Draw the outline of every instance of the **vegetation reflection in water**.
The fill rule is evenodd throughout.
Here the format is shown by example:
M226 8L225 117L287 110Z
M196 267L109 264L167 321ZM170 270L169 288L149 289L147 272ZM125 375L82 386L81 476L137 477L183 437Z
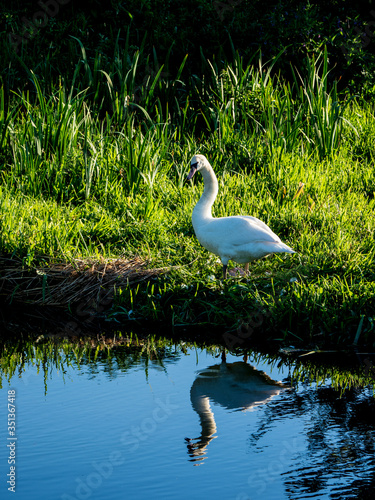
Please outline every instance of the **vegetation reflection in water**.
M79 367L86 365L91 368L94 374L97 363L105 364L105 370L109 377L114 377L118 370L125 371L135 365L143 365L147 376L150 363L156 363L165 369L167 364L176 360L186 353L188 349L204 350L216 356L223 352L222 346L194 342L176 341L170 338L151 336L140 339L133 333L124 336L120 331L110 336L101 336L71 340L64 338L45 336L20 338L13 340L0 340L0 388L3 377L10 382L12 377L16 375L21 376L27 366L36 366L37 370L43 373L46 393L49 375L54 368L64 374L68 367ZM257 351L236 349L233 354L250 356L255 364L267 362L272 367L288 367L290 385L297 388L299 384L310 384L314 383L318 386L328 384L342 395L345 390L373 386L375 378L375 357L370 353L340 353L336 351L326 352L316 351L306 352L290 349L281 349L278 353L269 354Z

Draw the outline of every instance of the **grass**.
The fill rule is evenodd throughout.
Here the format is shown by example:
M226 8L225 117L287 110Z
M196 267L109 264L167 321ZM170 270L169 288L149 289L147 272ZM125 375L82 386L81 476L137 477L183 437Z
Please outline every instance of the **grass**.
M305 73L294 71L294 81L288 82L272 70L274 62L246 65L236 51L231 62L217 63L202 56L202 67L209 69L200 75L184 75L185 56L173 76L168 68L168 58L160 65L156 52L148 56L142 49L116 43L112 61L98 55L89 60L80 39L75 39L80 55L71 81L61 79L53 86L45 86L34 71L28 73L32 89L0 93L0 139L2 147L0 173L0 254L20 259L24 266L33 268L53 262L139 256L155 268L170 268L169 272L155 281L117 289L111 319L128 322L130 310L137 321L152 320L174 326L204 324L223 326L230 332L250 323L252 316L262 314L262 330L242 337L237 333L227 342L242 345L263 332L271 340L318 345L374 344L374 215L373 141L375 136L373 104L356 97L340 96L330 76L327 52L307 61ZM196 242L191 223L191 212L203 188L199 179L190 185L184 182L191 156L199 151L208 156L219 178L219 194L214 207L214 215L251 214L265 221L298 254L268 258L251 265L251 278L221 282L221 265Z

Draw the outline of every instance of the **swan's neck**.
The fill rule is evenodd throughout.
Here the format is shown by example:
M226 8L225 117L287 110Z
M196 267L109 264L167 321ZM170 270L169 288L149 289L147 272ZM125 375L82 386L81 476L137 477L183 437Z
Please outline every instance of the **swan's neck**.
M211 209L214 202L216 198L218 191L218 184L217 179L213 170L211 166L207 167L207 166L201 170L204 182L204 191L200 199L196 205L193 211L192 219L193 225L197 222L207 219L212 219L212 214Z

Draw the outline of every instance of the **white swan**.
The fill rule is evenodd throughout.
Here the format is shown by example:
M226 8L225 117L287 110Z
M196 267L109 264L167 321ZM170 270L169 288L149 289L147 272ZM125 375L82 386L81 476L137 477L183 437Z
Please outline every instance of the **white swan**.
M255 217L249 216L233 216L217 218L212 217L211 209L218 192L218 181L212 168L205 155L197 154L191 159L191 169L186 179L191 179L197 171L201 171L204 182L204 191L200 199L194 208L192 215L192 222L196 236L201 245L211 252L219 256L223 265L223 276L227 278L227 267L229 259L246 266L244 271L248 271L249 262L266 256L273 253L296 253L293 249L281 242L280 238L264 223Z

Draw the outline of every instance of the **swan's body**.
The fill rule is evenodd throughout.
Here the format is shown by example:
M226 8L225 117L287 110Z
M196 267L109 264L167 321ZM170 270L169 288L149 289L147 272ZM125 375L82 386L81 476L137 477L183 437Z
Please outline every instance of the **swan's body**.
M214 172L205 155L194 155L191 161L191 169L188 175L188 179L192 178L196 171L201 171L204 182L204 192L193 210L192 222L197 239L203 247L220 257L223 267L224 278L226 278L228 261L232 260L240 264L245 264L248 271L248 263L273 253L296 253L290 247L281 242L280 238L264 223L255 217L249 216L235 216L216 218L212 217L211 209L218 192L218 183Z

